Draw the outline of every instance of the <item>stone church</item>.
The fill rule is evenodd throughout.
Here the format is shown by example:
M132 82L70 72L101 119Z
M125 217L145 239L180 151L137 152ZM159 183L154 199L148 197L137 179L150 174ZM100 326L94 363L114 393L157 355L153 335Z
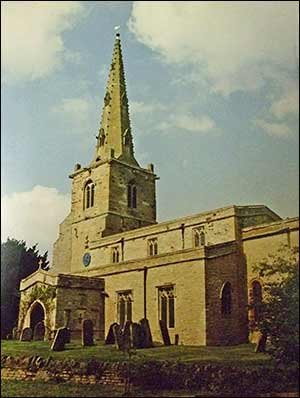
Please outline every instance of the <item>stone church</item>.
M59 235L54 245L52 266L49 271L38 270L20 283L21 298L18 328L34 327L37 322L44 320L49 337L60 327L68 324L73 338L80 336L83 319L90 318L93 322L96 338L103 341L112 323L117 322L123 326L126 320L137 322L144 318L149 320L153 341L162 342L159 320L165 321L172 343L176 340L183 345L231 345L246 342L249 334L248 319L255 323L256 313L248 313L247 300L261 297L263 286L252 270L253 265L282 246L291 247L298 245L299 225L297 218L283 219L265 205L229 206L157 224L156 217L156 192L155 188L157 177L153 164L141 168L134 155L133 139L130 123L120 39L117 33L115 41L95 153L89 165L83 166L77 163L70 177L72 181L71 212L59 226Z

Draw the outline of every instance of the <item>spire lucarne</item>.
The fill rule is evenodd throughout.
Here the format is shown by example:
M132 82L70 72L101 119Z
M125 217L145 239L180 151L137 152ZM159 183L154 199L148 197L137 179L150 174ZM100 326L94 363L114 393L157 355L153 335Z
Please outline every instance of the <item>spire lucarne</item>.
M112 157L133 165L139 165L134 157L133 143L130 124L128 104L126 89L123 63L120 39L120 34L117 32L114 46L112 62L107 84L99 132L97 138L97 142L95 160L106 160Z

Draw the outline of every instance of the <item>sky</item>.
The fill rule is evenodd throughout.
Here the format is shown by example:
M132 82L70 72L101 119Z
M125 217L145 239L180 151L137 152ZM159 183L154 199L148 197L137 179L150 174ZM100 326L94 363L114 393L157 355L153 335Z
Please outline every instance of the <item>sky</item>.
M93 158L115 35L114 26L119 25L136 158L142 167L153 162L157 176L157 203L158 221L163 221L231 205L264 204L284 218L298 216L299 194L299 3L295 1L214 1L154 1L35 1L1 1L1 210L2 214L1 240L5 241L7 237L25 240L29 246L37 242L41 252L48 250L51 256L52 246L58 235L58 225L70 211L71 174L76 163L87 165Z

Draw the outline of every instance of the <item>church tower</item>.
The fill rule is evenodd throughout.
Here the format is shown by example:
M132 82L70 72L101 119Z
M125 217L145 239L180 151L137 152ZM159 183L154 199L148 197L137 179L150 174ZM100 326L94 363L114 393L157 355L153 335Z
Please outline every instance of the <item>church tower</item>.
M133 139L130 124L128 101L126 90L124 68L121 47L120 36L117 32L114 47L113 56L106 89L101 119L94 156L90 164L86 167L76 164L74 171L70 176L72 180L72 195L71 212L60 226L60 232L59 237L54 246L53 259L53 269L63 272L79 270L82 265L82 257L91 242L106 236L156 223L156 207L155 182L157 178L152 163L146 168L140 167L134 156Z

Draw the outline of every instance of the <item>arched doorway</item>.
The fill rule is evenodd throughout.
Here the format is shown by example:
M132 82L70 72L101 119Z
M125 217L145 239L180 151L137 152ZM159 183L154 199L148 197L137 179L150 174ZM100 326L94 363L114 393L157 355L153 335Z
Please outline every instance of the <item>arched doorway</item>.
M33 331L35 326L38 322L46 320L45 319L45 312L43 307L40 303L36 302L33 306L30 315L30 327L31 327Z

